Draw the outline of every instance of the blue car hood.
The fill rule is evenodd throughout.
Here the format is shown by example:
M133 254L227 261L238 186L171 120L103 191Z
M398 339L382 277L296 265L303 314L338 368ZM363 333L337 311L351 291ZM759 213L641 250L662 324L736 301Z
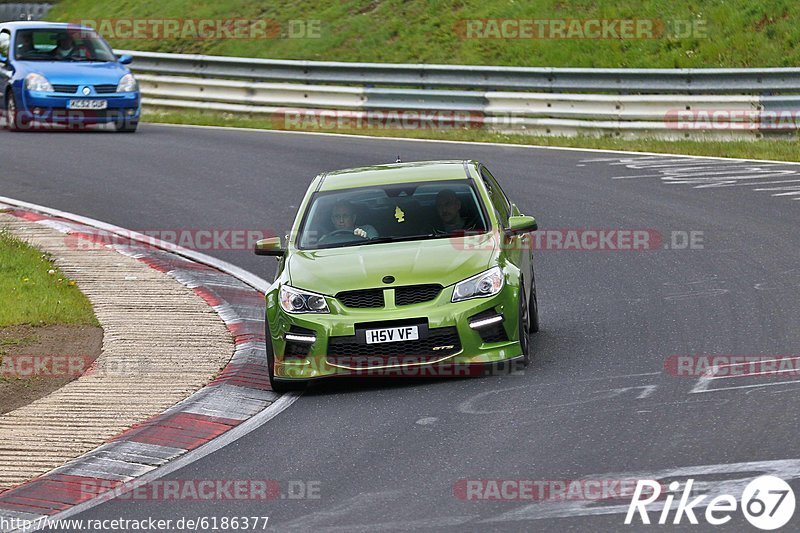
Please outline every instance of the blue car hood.
M55 61L18 61L17 66L23 69L28 73L34 72L43 75L53 84L117 84L122 76L128 72L127 68L116 62L77 62Z

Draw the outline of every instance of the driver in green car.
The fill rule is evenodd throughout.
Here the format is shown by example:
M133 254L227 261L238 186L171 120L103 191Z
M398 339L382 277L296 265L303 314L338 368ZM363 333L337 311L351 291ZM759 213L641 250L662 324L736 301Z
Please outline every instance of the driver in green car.
M372 225L362 225L357 227L355 224L357 218L354 207L350 202L344 201L340 201L335 204L331 213L331 222L333 226L333 230L319 239L322 243L335 235L340 236L346 232L350 232L355 236L364 239L372 239L378 237L378 232Z

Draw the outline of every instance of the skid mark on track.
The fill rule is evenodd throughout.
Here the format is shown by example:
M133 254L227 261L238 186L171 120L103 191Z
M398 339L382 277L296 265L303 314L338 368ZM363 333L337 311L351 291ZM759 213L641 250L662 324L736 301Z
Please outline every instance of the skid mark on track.
M508 393L522 389L534 389L534 394L539 394L543 397L529 402L529 407L521 407L519 403L514 406L513 410L555 410L609 400L620 399L625 401L630 400L642 400L651 397L659 386L654 384L637 384L629 386L604 388L590 390L577 399L572 401L557 403L547 403L548 388L562 389L566 382L552 382L548 383L537 383L506 388L484 391L474 395L458 404L457 411L463 414L478 415L505 414L512 410L495 408L498 400ZM600 381L607 382L634 379L640 383L644 378L661 375L660 371L652 373L630 374L571 381L570 385L581 384L589 384Z
M508 413L509 409L489 409L481 408L481 403L490 402L492 397L516 390L529 388L541 391L548 387L561 387L566 384L589 383L600 381L610 381L635 378L642 378L661 375L661 372L647 372L639 374L624 374L613 376L581 379L570 381L561 381L546 383L536 383L480 392L459 403L455 410L461 413L471 415L487 415ZM553 409L585 404L601 400L615 398L634 390L642 389L638 396L642 398L648 398L656 389L658 385L639 385L631 387L604 389L590 392L590 397L555 405L537 402L529 408L530 410L539 409Z
M726 283L726 281L717 279L716 274L696 281L672 282L663 283L663 286L675 293L664 296L664 299L670 301L679 301L710 296L718 296L730 292L729 289L713 286Z

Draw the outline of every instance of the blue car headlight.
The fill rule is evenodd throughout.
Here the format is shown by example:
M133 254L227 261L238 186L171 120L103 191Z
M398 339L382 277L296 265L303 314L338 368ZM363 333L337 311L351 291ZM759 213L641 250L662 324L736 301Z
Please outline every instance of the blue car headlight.
M500 292L504 284L504 279L502 271L496 266L475 276L469 278L460 282L455 285L451 301L456 302L476 298L487 297L495 295Z
M53 88L47 78L40 74L34 73L30 73L25 78L25 89L30 91L45 92L53 92Z
M138 84L133 75L129 73L123 76L120 80L118 84L116 92L121 93L136 92L138 89Z
M283 310L289 313L330 313L324 296L284 285L280 289L279 296L280 304Z

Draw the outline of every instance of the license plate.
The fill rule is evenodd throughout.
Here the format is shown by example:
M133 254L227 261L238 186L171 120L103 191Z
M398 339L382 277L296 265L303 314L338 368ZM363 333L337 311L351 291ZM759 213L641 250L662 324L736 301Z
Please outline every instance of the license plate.
M95 110L101 110L107 108L107 100L82 100L69 100L68 105L68 109Z
M375 329L370 329L366 330L366 344L372 344L415 340L419 339L418 326L406 326L404 327L383 328Z

